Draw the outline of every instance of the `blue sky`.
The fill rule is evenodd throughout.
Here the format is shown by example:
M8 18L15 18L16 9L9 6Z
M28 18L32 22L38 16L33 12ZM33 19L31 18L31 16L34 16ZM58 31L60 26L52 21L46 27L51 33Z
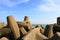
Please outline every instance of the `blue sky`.
M7 16L12 15L13 15L16 21L23 21L24 17L25 16L29 16L31 23L38 24L45 24L56 23L56 18L60 16L60 0L0 0L0 22L6 22L7 19L6 18Z

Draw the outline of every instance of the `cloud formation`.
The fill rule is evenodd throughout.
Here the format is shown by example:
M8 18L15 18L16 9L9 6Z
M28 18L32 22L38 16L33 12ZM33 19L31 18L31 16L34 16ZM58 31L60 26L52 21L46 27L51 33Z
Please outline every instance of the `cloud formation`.
M0 6L3 5L4 6L13 7L19 4L28 2L30 0L0 0Z
M43 2L43 4L42 5L38 5L37 8L38 10L42 11L46 11L51 12L60 11L60 0L42 0Z

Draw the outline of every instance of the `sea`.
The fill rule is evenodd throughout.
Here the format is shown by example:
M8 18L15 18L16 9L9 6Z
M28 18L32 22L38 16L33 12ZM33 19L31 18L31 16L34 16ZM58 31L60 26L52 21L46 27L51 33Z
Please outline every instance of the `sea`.
M47 24L31 24L34 26L41 25L45 28Z

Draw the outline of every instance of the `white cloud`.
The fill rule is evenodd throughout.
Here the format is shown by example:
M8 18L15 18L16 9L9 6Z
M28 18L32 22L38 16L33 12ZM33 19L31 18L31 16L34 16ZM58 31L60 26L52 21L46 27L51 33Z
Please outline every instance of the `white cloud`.
M37 11L41 14L39 15L44 14L41 16L45 16L43 15L47 16L45 18L47 19L42 20L42 19L36 22L39 23L48 23L46 24L52 23L56 23L56 18L60 16L60 0L41 0L44 1L40 3L42 4L37 5L37 7L33 10L39 10ZM49 14L49 15L48 16L48 14Z
M19 4L28 2L30 0L0 0L0 7L2 5L10 7L13 7Z
M49 10L49 8L47 6L43 5L39 5L38 8L40 10Z
M38 5L37 8L38 10L42 11L53 12L57 11L55 12L60 11L60 0L42 0L44 3L42 5Z

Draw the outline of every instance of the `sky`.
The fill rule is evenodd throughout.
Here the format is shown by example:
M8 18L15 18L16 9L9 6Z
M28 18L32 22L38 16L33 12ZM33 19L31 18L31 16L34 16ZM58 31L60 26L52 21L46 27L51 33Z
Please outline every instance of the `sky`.
M6 17L11 15L14 16L15 20L18 21L23 21L24 20L24 16L28 16L30 20L31 23L34 24L49 24L56 23L57 19L57 17L60 17L60 0L0 0L0 22L7 22L7 21Z

